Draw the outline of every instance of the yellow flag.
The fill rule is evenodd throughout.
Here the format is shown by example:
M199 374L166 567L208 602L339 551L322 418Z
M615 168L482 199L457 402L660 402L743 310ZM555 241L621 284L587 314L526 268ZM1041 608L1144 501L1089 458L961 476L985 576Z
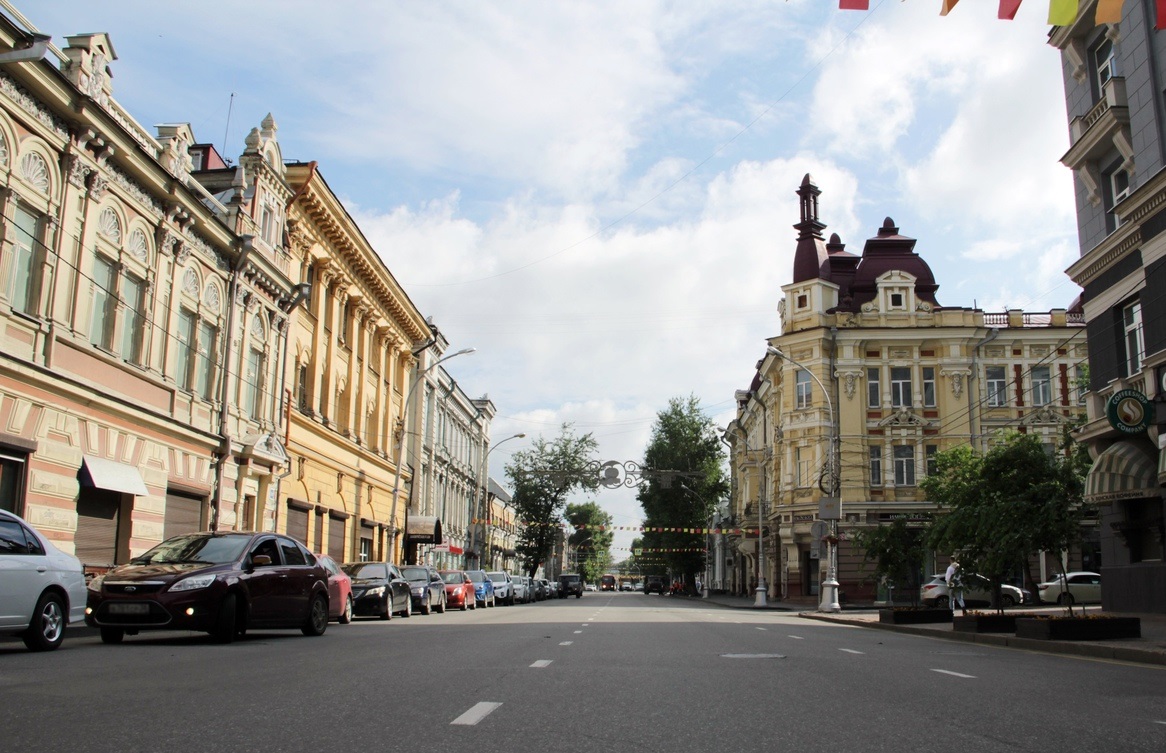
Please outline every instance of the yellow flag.
M1048 24L1054 26L1067 26L1072 24L1076 20L1078 9L1078 0L1050 0L1048 20Z
M1095 19L1095 23L1099 25L1105 23L1120 23L1122 15L1122 8L1124 0L1098 0Z
M953 9L958 2L958 0L943 0L940 16L945 16Z

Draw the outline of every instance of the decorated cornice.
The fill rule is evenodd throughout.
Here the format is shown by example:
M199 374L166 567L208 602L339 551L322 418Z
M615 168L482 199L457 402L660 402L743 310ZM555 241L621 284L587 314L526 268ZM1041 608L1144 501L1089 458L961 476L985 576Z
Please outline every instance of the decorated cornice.
M69 134L66 122L54 114L14 80L5 71L0 71L0 92L4 93L24 111L64 140L68 140Z

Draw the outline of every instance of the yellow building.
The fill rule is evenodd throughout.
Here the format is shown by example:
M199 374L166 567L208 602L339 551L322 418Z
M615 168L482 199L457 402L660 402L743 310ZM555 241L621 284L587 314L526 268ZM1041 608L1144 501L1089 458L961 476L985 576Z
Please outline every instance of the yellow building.
M826 243L818 217L818 190L807 174L800 188L801 213L792 282L782 287L781 334L772 338L749 389L737 393L738 416L725 434L732 447L733 517L737 525L756 528L760 517L765 519L765 576L769 598L817 598L828 560L821 518L839 514L838 578L844 599L867 600L880 597L853 539L854 530L902 518L918 521L935 507L918 489L937 453L964 444L983 449L999 429L1038 434L1052 449L1065 426L1084 413L1083 367L1086 351L1083 317L1062 309L1038 314L1010 311L992 315L975 308L941 306L936 297L938 285L912 238L902 236L889 217L859 255L848 253L836 234ZM737 540L733 586L740 593L751 589L758 570L757 534L747 532ZM1077 554L1088 567L1097 555L1095 540ZM946 552L928 566L946 567ZM836 497L841 507L821 504Z

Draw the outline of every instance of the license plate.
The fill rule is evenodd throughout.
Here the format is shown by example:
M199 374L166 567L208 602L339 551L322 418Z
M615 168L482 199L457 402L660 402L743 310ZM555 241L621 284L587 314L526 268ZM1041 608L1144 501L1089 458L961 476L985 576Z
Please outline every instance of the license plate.
M111 614L127 614L140 615L149 613L149 605L142 603L112 603L108 605L108 612Z

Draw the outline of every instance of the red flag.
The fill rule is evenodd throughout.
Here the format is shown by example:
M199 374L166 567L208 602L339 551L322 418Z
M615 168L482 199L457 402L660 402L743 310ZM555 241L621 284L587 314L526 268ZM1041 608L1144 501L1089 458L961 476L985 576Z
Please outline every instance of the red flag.
M943 0L940 16L945 16L953 9L958 2L958 0Z
M842 10L869 10L869 0L840 0L839 8Z
M1161 30L1166 29L1166 0L1156 0L1156 15L1155 30Z
M999 7L998 18L1002 20L1014 20L1016 14L1021 4L1021 0L1000 0Z

